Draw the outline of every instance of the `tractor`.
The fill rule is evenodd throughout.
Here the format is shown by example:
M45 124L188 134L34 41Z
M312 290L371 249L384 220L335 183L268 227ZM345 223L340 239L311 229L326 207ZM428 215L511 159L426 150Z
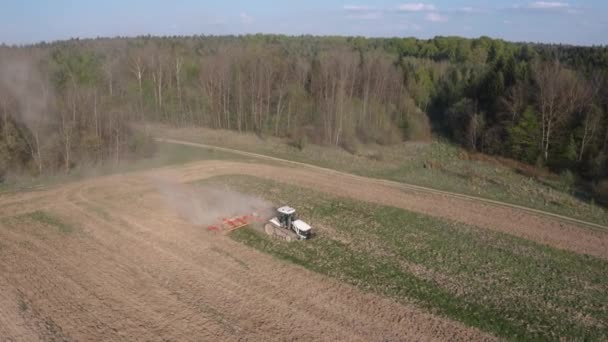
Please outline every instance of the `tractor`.
M302 240L306 240L311 238L312 234L312 229L310 225L301 220L297 218L296 211L295 209L288 206L282 206L277 209L277 216L269 220L269 222L273 227L285 229L290 231L297 235L297 239Z

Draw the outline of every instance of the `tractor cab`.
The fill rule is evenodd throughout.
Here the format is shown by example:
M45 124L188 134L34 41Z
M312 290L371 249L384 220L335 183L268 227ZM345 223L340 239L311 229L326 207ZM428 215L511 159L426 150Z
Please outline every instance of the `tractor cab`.
M311 238L312 229L310 225L301 220L297 218L296 210L288 206L282 206L277 209L277 216L269 221L274 225L274 226L290 230L296 233L296 234L300 240L305 240Z

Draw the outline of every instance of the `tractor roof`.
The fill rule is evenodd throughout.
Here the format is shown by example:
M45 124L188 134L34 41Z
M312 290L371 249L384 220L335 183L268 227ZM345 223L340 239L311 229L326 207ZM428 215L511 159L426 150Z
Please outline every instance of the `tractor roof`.
M279 208L278 207L277 211L282 214L289 215L295 213L295 209L292 208L288 206L284 206Z
M293 222L293 224L298 230L303 232L307 232L311 230L311 226L301 220L297 220Z

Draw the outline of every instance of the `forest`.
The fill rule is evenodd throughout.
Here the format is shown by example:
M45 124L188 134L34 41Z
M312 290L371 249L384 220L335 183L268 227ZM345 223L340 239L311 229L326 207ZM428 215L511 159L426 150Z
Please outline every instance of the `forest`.
M436 37L432 39L248 35L244 36L194 36L78 39L22 46L0 46L0 177L12 172L36 175L69 171L80 164L117 163L125 159L154 153L150 138L132 128L134 123L155 122L181 126L199 126L283 137L302 147L306 142L339 146L351 152L360 143L394 144L406 140L446 139L472 151L510 158L558 172L569 171L586 181L597 182L607 177L608 129L608 46L585 47L508 42L489 38Z

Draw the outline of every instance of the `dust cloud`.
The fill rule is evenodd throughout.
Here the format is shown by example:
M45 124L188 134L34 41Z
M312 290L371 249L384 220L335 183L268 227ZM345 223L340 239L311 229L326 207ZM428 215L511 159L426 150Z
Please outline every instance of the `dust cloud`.
M48 113L53 97L49 89L48 82L44 80L32 61L28 59L8 59L0 62L0 87L5 89L16 101L19 107L19 117L14 118L21 122L33 132L40 133L41 128L49 124L49 118Z
M273 207L271 203L260 198L235 191L226 186L208 185L196 185L182 184L169 181L166 179L155 179L154 183L165 201L167 206L173 210L182 218L195 225L207 225L221 222L222 218L228 218L245 215L249 215L255 212L263 217L269 216L272 212Z

